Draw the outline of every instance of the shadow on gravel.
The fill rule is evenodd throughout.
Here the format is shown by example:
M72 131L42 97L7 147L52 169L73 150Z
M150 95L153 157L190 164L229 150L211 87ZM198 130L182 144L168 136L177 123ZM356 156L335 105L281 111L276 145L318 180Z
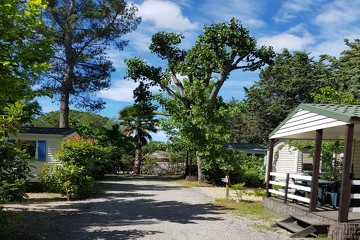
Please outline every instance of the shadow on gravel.
M56 206L44 203L39 208L33 207L26 210L20 208L16 209L22 216L22 220L16 224L12 232L5 235L0 235L0 239L6 239L10 240L21 239L56 239L134 239L164 233L160 231L155 231L149 226L163 222L170 222L180 224L198 224L202 221L222 221L221 217L216 215L221 213L222 208L208 203L202 204L191 204L175 200L167 201L157 201L151 198L155 194L161 191L179 190L183 188L179 186L167 186L147 184L142 185L129 182L112 182L110 183L102 182L106 190L103 197L99 198L82 201L76 201L68 203L60 202Z

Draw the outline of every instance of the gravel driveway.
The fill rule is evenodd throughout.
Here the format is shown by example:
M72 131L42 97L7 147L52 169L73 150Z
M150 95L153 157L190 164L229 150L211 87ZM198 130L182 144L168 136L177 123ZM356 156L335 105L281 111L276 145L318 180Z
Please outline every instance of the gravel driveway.
M23 221L14 232L5 238L10 239L47 239L51 240L62 239L72 240L91 239L207 239L278 239L288 239L287 234L281 230L274 232L261 232L250 225L254 223L244 218L237 217L212 204L212 198L197 188L188 188L180 186L173 182L138 178L124 181L109 181L101 183L106 190L101 198L69 202L62 201L50 202L37 201L33 203L6 205L10 209L23 213Z

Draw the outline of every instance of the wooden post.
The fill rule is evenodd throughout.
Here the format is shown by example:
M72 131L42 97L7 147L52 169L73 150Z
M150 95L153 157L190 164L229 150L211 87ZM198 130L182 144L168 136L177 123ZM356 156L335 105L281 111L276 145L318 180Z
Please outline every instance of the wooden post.
M317 200L318 194L317 195L318 187L319 170L320 166L321 149L322 141L323 131L321 128L320 130L316 130L315 143L315 150L313 158L313 165L312 178L311 185L310 200L309 211L312 212L316 211Z
M288 189L289 182L289 178L290 174L288 173L286 173L286 182L285 187L284 191L285 189L284 194L284 203L288 202L287 201Z
M226 182L226 199L229 199L230 195L229 193L230 181L229 175L227 175L225 176Z
M268 157L267 166L266 190L266 197L271 197L271 192L270 194L269 190L271 187L269 181L271 181L270 171L271 173L272 171L273 159L274 145L275 139L270 139L269 142L269 153Z
M340 200L338 217L338 221L340 222L344 222L348 221L348 216L350 200L350 187L351 182L350 180L350 176L352 157L353 138L354 130L354 124L347 124L346 126L345 143L344 154L342 174L341 185Z

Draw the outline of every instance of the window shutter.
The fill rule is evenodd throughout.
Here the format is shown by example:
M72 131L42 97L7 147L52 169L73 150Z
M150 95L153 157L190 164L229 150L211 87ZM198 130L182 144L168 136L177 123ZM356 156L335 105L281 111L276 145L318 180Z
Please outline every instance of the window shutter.
M38 140L37 143L37 151L38 155L37 153L38 159L40 161L46 161L46 141L42 140Z

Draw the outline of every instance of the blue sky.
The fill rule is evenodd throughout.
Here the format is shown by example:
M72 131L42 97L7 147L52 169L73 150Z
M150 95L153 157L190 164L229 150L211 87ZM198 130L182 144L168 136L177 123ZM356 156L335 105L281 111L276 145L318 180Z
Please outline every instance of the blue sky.
M151 65L160 66L164 64L149 52L148 48L153 34L160 31L183 33L185 38L182 44L183 48L190 48L201 33L204 25L227 21L234 17L241 21L243 25L249 29L250 34L256 38L259 46L264 45L272 46L276 52L280 52L283 47L293 51L298 50L305 51L316 57L322 54L329 54L337 57L346 47L343 40L347 38L351 40L360 38L360 0L290 0L286 1L276 0L182 0L175 1L171 0L149 0L141 1L137 0L132 2L139 8L138 15L142 17L142 22L136 31L123 37L131 42L123 51L109 51L108 55L113 62L117 70L112 76L112 87L108 90L96 94L107 102L106 108L98 114L112 118L124 107L132 104L132 91L137 85L130 80L124 79L124 59L140 56L147 60ZM243 87L248 87L258 80L258 73L238 72L232 74L221 90L220 94L225 100L233 97L238 100L242 100L244 96ZM58 105L47 98L40 98L39 100L44 112L58 110ZM165 134L161 132L154 137L155 140L165 140Z

